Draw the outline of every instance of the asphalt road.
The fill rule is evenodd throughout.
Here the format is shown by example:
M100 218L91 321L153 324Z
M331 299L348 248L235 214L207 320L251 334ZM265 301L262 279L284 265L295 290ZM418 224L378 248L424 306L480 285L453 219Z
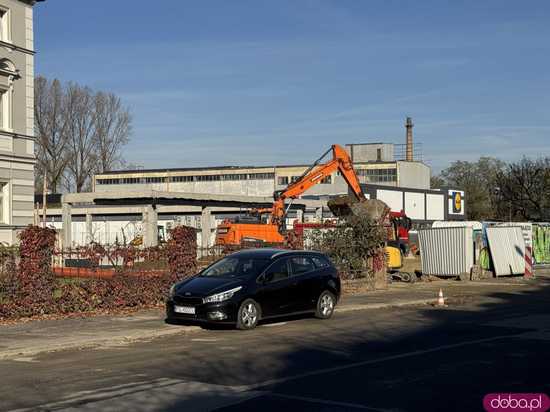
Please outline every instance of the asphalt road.
M204 410L241 411L320 411L370 410L375 411L482 411L482 398L487 392L550 392L550 283L537 289L494 295L491 303L470 302L441 309L424 306L338 313L330 321L302 318L264 325L249 333L232 330L207 330L95 350L74 350L43 354L36 357L0 361L0 410L28 410L183 411Z

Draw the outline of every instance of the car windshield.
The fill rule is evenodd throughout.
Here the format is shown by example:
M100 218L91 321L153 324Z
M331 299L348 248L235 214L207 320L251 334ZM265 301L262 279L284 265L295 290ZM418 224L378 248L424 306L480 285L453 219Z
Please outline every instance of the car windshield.
M257 276L266 268L270 261L269 259L262 259L246 257L225 257L204 270L200 275L202 277L223 277L227 278L240 277L245 277L249 278Z

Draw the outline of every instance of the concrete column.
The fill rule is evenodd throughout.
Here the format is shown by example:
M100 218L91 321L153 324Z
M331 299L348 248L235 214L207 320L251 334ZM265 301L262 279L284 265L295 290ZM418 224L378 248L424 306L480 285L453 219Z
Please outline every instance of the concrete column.
M148 247L158 246L158 215L157 210L150 205L149 205L144 208L143 215L143 246Z
M156 209L151 206L151 208L148 213L149 217L148 221L150 229L152 233L151 238L151 242L150 246L157 246L158 244L158 213Z
M201 248L207 248L212 246L210 240L212 228L211 215L211 208L206 207L202 209L201 218Z
M315 210L315 217L318 222L322 222L323 220L323 207L320 207Z
M94 241L93 230L92 216L88 211L86 214L86 222L86 243L89 244Z
M72 226L71 205L68 203L62 203L62 243L64 248L70 248L72 245Z
M304 221L304 214L303 210L299 209L297 211L297 220L299 223L303 223Z
M142 214L142 238L143 242L141 242L145 245L146 244L148 240L148 236L149 236L147 232L148 224L148 212L147 207L143 207Z

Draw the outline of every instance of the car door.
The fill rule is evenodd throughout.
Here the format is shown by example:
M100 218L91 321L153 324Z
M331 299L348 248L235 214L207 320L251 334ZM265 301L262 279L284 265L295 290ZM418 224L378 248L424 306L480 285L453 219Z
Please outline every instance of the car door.
M294 281L290 278L290 274L288 258L281 258L270 265L258 279L259 284L256 299L261 306L263 316L266 317L280 315L294 311L296 295Z
M313 309L316 307L316 301L320 293L318 290L320 281L318 270L311 258L304 255L302 256L294 256L289 259L291 274L291 279L294 280L293 285L295 286L296 302L295 311L305 311Z

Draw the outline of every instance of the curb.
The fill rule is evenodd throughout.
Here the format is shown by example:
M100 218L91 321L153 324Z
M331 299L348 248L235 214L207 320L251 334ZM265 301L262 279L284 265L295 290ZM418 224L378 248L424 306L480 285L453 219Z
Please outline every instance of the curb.
M42 346L38 347L12 349L4 351L0 351L0 360L13 360L20 357L25 358L32 357L44 353L50 353L64 350L104 348L127 345L135 342L146 341L162 337L182 334L199 331L201 328L197 326L177 326L177 328L163 330L151 331L146 334L138 333L120 336L114 336L109 338L86 340L76 340L72 342L65 342L57 344L48 342L47 347Z
M433 303L436 299L432 298L430 299L423 299L404 301L399 302L383 303L362 304L350 305L345 306L338 308L336 308L335 312L340 313L361 310L380 309L394 307L408 306L421 305Z

